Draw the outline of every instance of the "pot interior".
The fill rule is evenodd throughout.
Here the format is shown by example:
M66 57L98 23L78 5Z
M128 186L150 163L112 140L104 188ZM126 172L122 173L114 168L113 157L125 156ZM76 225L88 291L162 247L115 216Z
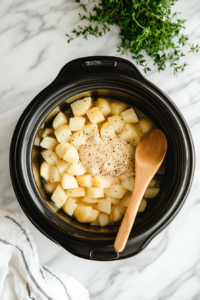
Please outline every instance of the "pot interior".
M72 102L87 96L91 96L95 99L101 97L117 100L124 102L143 113L148 119L152 120L155 125L155 127L161 129L166 135L168 143L168 148L165 160L166 168L160 184L160 192L156 198L150 199L147 200L147 206L144 212L138 214L131 234L136 235L145 230L159 218L173 203L175 198L174 195L181 176L181 172L183 171L181 143L179 134L171 113L170 110L165 107L165 103L151 93L146 93L137 88L134 88L134 92L128 93L130 92L121 91L108 88L102 88L100 89L86 90L67 98L58 105L41 121L38 132L35 136L35 140L32 149L32 169L35 183L46 205L46 209L53 211L53 216L58 216L60 220L65 221L60 223L61 227L69 231L68 224L72 225L72 232L80 229L83 231L98 234L98 233L106 235L115 234L118 230L119 224L102 228L80 223L73 218L67 215L61 210L57 209L51 200L51 195L47 194L40 176L39 171L41 161L40 148L39 144L42 138L41 133L44 128L51 126L54 117L58 110L66 111ZM58 217L56 221L59 226Z

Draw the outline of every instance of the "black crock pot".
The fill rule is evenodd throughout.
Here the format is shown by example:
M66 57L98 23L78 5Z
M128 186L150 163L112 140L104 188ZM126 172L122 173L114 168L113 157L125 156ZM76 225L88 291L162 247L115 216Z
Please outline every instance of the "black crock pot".
M45 235L53 241L75 255L86 259L105 260L124 259L135 255L145 248L154 237L169 224L179 211L185 201L191 186L193 178L195 161L194 148L190 131L182 115L169 97L157 87L142 76L136 67L129 61L115 57L96 56L77 59L66 64L52 83L37 95L24 111L17 124L12 139L10 150L10 170L12 182L17 198L23 210L32 223ZM79 223L74 219L64 214L61 210L57 210L51 201L49 196L45 191L39 175L40 151L39 143L41 138L40 133L43 127L47 126L59 108L66 111L70 103L85 96L113 98L122 101L137 108L154 121L155 125L165 133L168 143L166 170L161 185L161 190L157 197L148 201L147 209L142 213L138 214L137 218L124 251L120 253L115 252L113 245L119 225L101 228Z

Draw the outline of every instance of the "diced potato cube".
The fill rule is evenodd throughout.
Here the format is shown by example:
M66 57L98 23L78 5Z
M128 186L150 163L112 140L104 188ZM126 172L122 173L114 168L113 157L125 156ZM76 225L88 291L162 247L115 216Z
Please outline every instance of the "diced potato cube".
M92 222L96 220L99 214L99 211L94 209L92 209L91 214L91 215L86 217L84 220L85 221L79 221L85 223ZM79 209L79 212L84 214L85 210L81 209L81 212ZM83 216L82 214L81 219ZM91 205L90 207L92 208ZM82 206L81 204L80 206ZM85 207L87 207L86 205Z
M58 105L57 107L54 108L49 114L44 121L46 123L50 121L59 111L60 113L60 109Z
M111 202L107 200L98 200L98 208L99 210L108 214L112 213L111 212Z
M120 199L124 196L127 191L127 189L123 187L119 184L114 184L112 185L105 190L105 195L109 197Z
M121 115L122 117L124 122L127 123L138 123L138 121L139 121L137 116L133 108L131 108L127 110L122 112Z
M92 176L89 174L84 174L86 175L81 175L76 177L76 179L78 183L80 186L91 187L92 185Z
M42 138L49 136L53 136L54 134L54 129L52 128L45 128L42 132Z
M98 210L98 203L91 203L90 205L94 210Z
M86 196L92 198L103 198L104 196L104 190L99 188L93 187L87 187L87 191Z
M76 175L84 175L82 174L86 173L86 171L81 162L79 161L75 163L70 166L67 171L68 171L69 174Z
M136 139L131 142L130 141L130 145L135 146L133 147L137 147L138 143L139 143L141 138L138 138Z
M114 127L115 132L120 132L123 128L125 124L121 116L117 115L113 116L108 118L108 122Z
M40 146L40 144L42 137L42 129L40 128L37 133L34 140L33 145L38 146Z
M41 154L42 156L45 160L48 159L51 154L54 153L52 150L44 150L40 152L42 153ZM58 159L59 159L59 158L58 157Z
M122 184L123 187L130 191L133 191L135 180L135 178L133 177L131 178L129 178L123 183Z
M101 136L102 138L107 137L114 135L115 135L115 131L113 126L108 122L105 122L102 126L100 132L101 132Z
M139 209L138 207L138 212L143 212L145 209L147 205L147 201L144 199L143 199L140 204Z
M61 208L64 204L66 201L68 197L60 184L58 184L58 185L53 193L51 197L52 200L58 208Z
M62 125L58 127L57 127L54 132L55 135L58 141L58 142L62 143L60 142L68 142L70 139L72 134L70 128L69 130L69 125Z
M131 197L131 196L132 195L128 196L125 195L122 199L120 203L122 205L120 206L128 207Z
M75 147L71 146L66 152L64 156L63 155L63 160L65 160L71 164L72 164L79 161L79 155Z
M50 182L60 182L61 180L61 176L57 168L53 166L50 166L49 174L49 178Z
M95 187L104 189L105 188L109 187L110 185L110 183L105 177L100 175L97 175L93 177L92 180L92 185Z
M98 200L95 198L90 198L86 196L82 198L81 197L81 201L88 204L93 204L98 203Z
M77 199L75 198L69 197L67 200L68 202L75 203L77 202Z
M94 208L92 212L92 216L89 221L90 222L92 222L97 219L98 215L99 215L99 211L98 210L94 210Z
M95 123L99 123L105 120L105 119L103 115L99 109L98 107L94 107L92 108L86 112L87 115L90 121L90 122Z
M77 131L82 130L85 124L86 119L84 117L80 116L76 116L72 118L70 118L69 123L69 127L71 131Z
M54 129L55 129L62 125L67 124L68 124L68 119L66 115L62 112L59 112L56 117L55 117L53 121L53 125Z
M103 98L98 98L97 101L96 105L100 110L104 116L107 116L111 111L111 107L109 101Z
M40 146L46 149L53 150L54 150L57 145L58 144L56 139L52 137L44 137L41 143L40 142Z
M134 124L129 124L127 123L119 134L118 137L119 139L127 141L127 142L131 142L136 139L140 138L140 136L137 126Z
M109 215L105 213L100 213L98 216L99 225L102 227L103 227L109 224Z
M62 184L63 189L69 189L78 188L78 185L76 179L73 175L65 173L64 172L61 182L61 186Z
M77 187L79 188L69 189L67 190L66 193L68 197L81 197L85 196L85 189L82 187Z
M115 101L111 103L111 114L114 115L118 115L127 108L127 104L123 103L124 102Z
M96 220L97 220L98 214L99 216L99 211L97 210L92 209L91 216L89 216L82 222L85 223L92 222ZM82 210L83 212L85 211L83 210Z
M111 218L112 222L117 222L121 220L123 216L123 215L120 211L118 207L113 207L112 210L111 214Z
M98 125L97 124L89 123L90 124L86 124L83 130L84 130L85 136L86 139L90 138L96 135L99 135Z
M77 206L77 203L76 205L75 200L74 199L70 198L68 198L64 205L62 207L63 211L67 214L71 216L72 216ZM73 200L74 200L73 202L72 200Z
M49 168L50 168L49 164L45 161L41 164L40 169L40 176L43 177L47 182L49 179Z
M60 158L64 158L63 157L68 149L71 147L71 144L67 142L63 142L59 144L58 144L55 149L55 151Z
M52 194L56 188L58 184L59 183L54 183L46 182L44 185L45 189L47 193Z
M100 226L98 218L96 219L92 222L89 224L92 226Z
M80 222L85 223L92 222L90 221L92 218L93 214L93 210L91 206L86 206L78 205L75 210L74 213L75 218Z
M155 186L156 182L156 181L153 177L148 186L149 188L153 188Z
M126 207L122 205L121 206L121 202L117 207L122 214L123 215L124 215L126 211Z
M59 161L60 160L57 154L51 150L45 150L41 152L42 155L46 162L50 165L56 165Z
M44 129L45 123L44 122L40 125L39 129Z
M77 149L82 145L84 145L86 141L85 142L85 137L83 133L83 131L80 131L73 133L70 140L71 144Z
M77 116L83 116L87 110L91 108L92 104L92 100L91 97L88 97L84 98L80 100L73 102L71 105L72 110L74 115Z
M144 134L148 132L153 129L153 125L152 122L147 119L146 119L143 118L139 120L139 125L142 133Z
M159 192L160 192L160 188L147 188L144 194L144 197L147 198L152 198L156 197Z
M105 197L104 199L111 202L111 204L115 205L119 205L120 201L120 199L109 197Z

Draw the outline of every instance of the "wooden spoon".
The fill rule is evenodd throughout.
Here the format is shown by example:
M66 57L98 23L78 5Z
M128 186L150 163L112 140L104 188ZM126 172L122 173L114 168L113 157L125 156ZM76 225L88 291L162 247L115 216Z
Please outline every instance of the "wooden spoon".
M165 136L159 129L155 129L143 136L136 149L135 158L135 182L133 192L127 209L120 227L115 241L114 246L115 250L119 252L123 251L125 246L134 222L136 217L139 206L142 198L148 185L160 166L165 156L167 148L167 141Z

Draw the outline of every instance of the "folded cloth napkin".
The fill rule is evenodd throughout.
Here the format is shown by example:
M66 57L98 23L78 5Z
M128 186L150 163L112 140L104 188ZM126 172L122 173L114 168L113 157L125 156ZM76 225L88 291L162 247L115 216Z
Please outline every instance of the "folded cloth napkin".
M16 300L14 299L22 300L55 300L89 300L89 295L86 289L78 282L69 276L59 271L39 264L39 260L36 246L30 233L28 228L20 218L17 213L14 213L8 210L4 210L0 208L0 300Z

